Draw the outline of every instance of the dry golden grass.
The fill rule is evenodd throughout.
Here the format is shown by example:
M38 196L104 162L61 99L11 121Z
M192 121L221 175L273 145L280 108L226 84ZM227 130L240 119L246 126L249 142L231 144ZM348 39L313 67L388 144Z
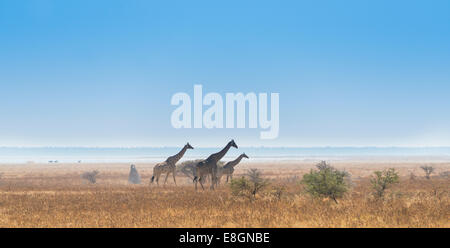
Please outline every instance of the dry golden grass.
M232 197L227 186L223 184L217 191L195 191L187 178L178 177L179 186L175 187L171 181L167 187L148 186L148 182L151 172L152 165L137 165L145 184L136 186L127 185L128 165L3 165L0 169L4 174L0 182L0 227L446 227L450 227L449 221L450 213L449 178L434 177L430 180L424 179L417 164L408 164L396 165L381 163L371 167L360 163L339 163L336 167L345 168L353 174L355 187L337 205L332 201L312 199L302 192L302 187L295 181L314 166L312 162L300 165L289 163L276 167L265 164L244 164L237 174L242 173L245 168L259 166L274 185L285 185L286 191L280 200L271 194L270 188L255 201ZM368 176L375 169L380 169L397 166L402 175L400 184L393 186L383 201L375 201L371 196L370 184ZM98 183L94 185L88 184L79 177L83 171L99 168L100 173ZM449 169L449 164L436 164L437 172ZM408 176L412 171L419 177L413 180Z

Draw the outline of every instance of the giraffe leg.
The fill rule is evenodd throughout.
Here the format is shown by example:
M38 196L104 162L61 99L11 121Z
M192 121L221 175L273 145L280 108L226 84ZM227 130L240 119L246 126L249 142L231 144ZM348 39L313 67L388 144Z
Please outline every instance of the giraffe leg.
M195 191L197 191L197 186L198 180L199 179L195 180Z
M164 186L167 182L168 177L170 173L169 171L166 175L164 183Z
M218 187L218 182L219 180L217 170L214 170L212 174L212 189L214 190L215 187Z
M176 180L176 172L174 171L172 172L173 178L175 185L177 185Z
M203 181L203 176L201 176L199 180L198 180L203 190L204 190Z
M211 175L211 184L210 189L213 190L214 190L214 186L216 182L216 179L214 175Z
M157 173L156 178L157 185L159 186L159 183L160 173Z
M226 181L228 184L229 180L229 175L227 173L227 177Z

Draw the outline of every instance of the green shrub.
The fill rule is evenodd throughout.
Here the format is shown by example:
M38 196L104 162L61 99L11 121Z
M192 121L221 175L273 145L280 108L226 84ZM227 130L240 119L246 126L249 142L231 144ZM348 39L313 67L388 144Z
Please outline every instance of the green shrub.
M269 185L268 181L262 178L260 170L255 169L251 169L246 172L246 177L242 177L237 179L232 179L230 185L231 191L234 196L239 196L246 197L250 199L255 199L257 194L261 191L267 186Z
M310 173L304 175L301 182L305 187L305 191L314 197L329 198L333 200L338 203L337 199L342 197L347 191L349 186L346 182L346 178L350 175L344 171L340 171L334 168L322 161L321 163L317 165L318 171L311 170Z
M399 182L399 178L398 174L395 170L394 168L392 168L382 171L375 171L374 174L371 179L372 188L374 189L374 196L378 198L382 198L384 196L385 190L393 184L397 183Z
M242 178L233 179L231 180L230 187L233 196L243 196L247 197L250 188L250 184L249 180L244 177L240 177Z

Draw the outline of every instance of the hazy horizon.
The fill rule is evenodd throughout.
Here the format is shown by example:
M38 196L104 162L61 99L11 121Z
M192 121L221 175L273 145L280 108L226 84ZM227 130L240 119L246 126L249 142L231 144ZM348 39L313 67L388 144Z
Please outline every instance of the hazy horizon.
M239 148L290 148L313 149L342 148L347 148L362 149L366 148L385 149L393 148L408 149L423 149L432 148L430 149L437 148L435 149L444 148L450 148L450 146L239 146ZM182 148L182 146L0 146L0 148L18 148L16 149L27 148L64 148L97 149L95 148L104 149L122 149L145 148ZM197 146L194 148L224 148L221 146Z
M121 148L89 148L59 147L47 148L5 148L0 147L0 163L46 163L50 161L59 161L59 163L77 163L77 161L98 163L109 162L122 162L126 163L133 162L137 163L142 162L152 162L163 161L168 157L179 152L181 147L169 147L151 148L147 147ZM312 159L317 160L359 158L365 159L390 157L405 158L430 157L441 158L447 161L450 159L450 147L434 148L386 148L364 147L359 148L349 147L296 148L280 147L276 148L272 147L239 147L239 149L231 149L224 158L224 160L230 160L235 158L244 152L250 157L249 161L257 161L308 160ZM193 150L189 150L182 159L184 160L203 159L220 150L222 148L205 148L197 147ZM427 159L428 162L433 160Z

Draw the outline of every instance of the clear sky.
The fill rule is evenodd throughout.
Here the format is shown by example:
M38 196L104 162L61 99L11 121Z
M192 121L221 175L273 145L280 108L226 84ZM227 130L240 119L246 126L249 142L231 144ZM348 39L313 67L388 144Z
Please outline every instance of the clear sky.
M119 1L55 1L41 0L31 1L1 0L0 5L0 146L179 146L188 141L197 146L220 146L233 137L242 146L450 146L450 1L260 1L139 1L135 0ZM218 129L174 130L170 123L170 116L175 107L170 105L171 96L177 92L193 93L193 84L202 84L205 92L280 92L280 134L278 140L259 140L259 130Z

